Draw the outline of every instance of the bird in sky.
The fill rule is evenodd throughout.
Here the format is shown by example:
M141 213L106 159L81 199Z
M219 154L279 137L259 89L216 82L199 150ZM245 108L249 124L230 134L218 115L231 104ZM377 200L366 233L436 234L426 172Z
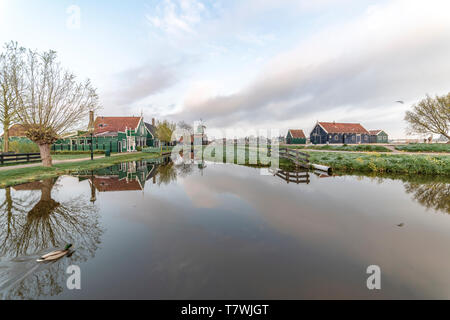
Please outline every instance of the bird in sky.
M400 101L396 101L396 103L404 104L404 101L398 100Z

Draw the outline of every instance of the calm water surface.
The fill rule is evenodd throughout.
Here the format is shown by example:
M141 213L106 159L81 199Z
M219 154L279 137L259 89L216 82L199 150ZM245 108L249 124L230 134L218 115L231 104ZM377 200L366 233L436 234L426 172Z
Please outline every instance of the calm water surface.
M317 298L450 298L450 181L420 181L349 176L328 178L311 173L298 179L300 183L288 183L279 176L264 175L257 169L225 164L185 165L170 164L159 166L140 161L93 172L86 172L0 190L0 297L4 299L116 299L292 299ZM76 252L52 264L37 264L36 257L72 242ZM71 291L66 288L66 268L70 265L79 265L82 273L82 289ZM382 290L368 291L366 269L370 265L379 265L382 272Z

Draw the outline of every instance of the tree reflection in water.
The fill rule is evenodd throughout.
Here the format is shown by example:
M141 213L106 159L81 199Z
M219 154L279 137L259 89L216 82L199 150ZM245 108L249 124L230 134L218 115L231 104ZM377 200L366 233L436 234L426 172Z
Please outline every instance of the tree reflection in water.
M450 214L450 183L440 182L432 182L424 184L412 183L405 183L405 188L406 192L413 195L414 200L418 201L422 205L430 209L430 208L439 211L445 212Z
M5 199L0 208L0 252L1 256L0 275L0 298L17 299L38 298L57 295L64 289L66 277L66 269L69 265L80 263L94 256L100 242L100 238L103 232L99 222L99 216L97 208L89 202L89 196L85 195L78 196L58 202L52 198L52 191L56 186L57 179L47 179L40 182L35 182L15 187L16 192L11 196L11 188L5 189ZM65 258L50 264L37 264L35 259L43 253L63 246L68 243L74 244L75 252L70 258ZM40 190L40 196L35 190Z
M167 185L177 180L177 170L173 162L169 162L168 164L162 165L158 167L157 172L157 182L159 186L164 185L162 184Z

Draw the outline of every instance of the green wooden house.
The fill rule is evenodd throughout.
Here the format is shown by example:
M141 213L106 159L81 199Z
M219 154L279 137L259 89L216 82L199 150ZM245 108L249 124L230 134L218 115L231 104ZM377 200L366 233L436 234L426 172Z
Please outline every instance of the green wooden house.
M388 143L388 134L382 130L370 130L370 143Z
M52 146L52 150L57 151L89 151L92 143L94 150L108 150L119 153L126 152L135 152L140 148L147 147L148 139L148 130L142 117L106 117L100 116L95 119L93 136L91 142L91 135L85 131L80 131L76 134L60 139Z
M146 122L144 122L145 128L146 126L147 134L146 138L146 143L148 147L159 147L160 145L160 143L156 135L156 125L154 117L151 124Z
M290 129L287 134L286 139L286 143L289 144L306 144L306 137L303 131L304 130L298 130Z

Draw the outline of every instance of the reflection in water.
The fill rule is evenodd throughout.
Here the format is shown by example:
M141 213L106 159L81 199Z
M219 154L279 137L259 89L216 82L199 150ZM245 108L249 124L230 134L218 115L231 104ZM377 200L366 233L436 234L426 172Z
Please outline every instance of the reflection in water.
M422 205L428 208L431 208L437 211L445 212L450 214L450 184L442 182L435 182L433 183L420 184L416 183L406 183L405 188L406 192L413 194L413 198L417 201Z
M431 232L421 219L431 219L430 215L422 214L421 206L450 213L450 185L445 181L413 181L403 177L403 184L379 177L367 178L334 177L322 179L326 174L306 171L290 172L279 170L272 172L273 176L259 176L259 170L225 165L220 168L196 159L191 153L188 161L161 159L125 163L100 170L80 172L76 175L85 191L73 194L73 178L49 179L6 189L0 193L0 298L19 299L65 296L66 266L85 262L82 267L95 283L81 297L148 297L152 298L177 297L221 297L241 292L244 298L267 297L300 297L315 288L313 295L325 297L328 290L331 297L342 288L348 290L347 296L364 296L366 287L359 287L359 278L355 276L373 257L380 257L386 268L402 267L405 261L425 270L422 274L429 275L433 269L414 253L408 253L409 244L416 235L426 235L426 245L436 245L445 233ZM63 246L73 242L75 251L72 256L50 264L37 264L36 259L43 254ZM405 206L418 215L409 214L405 229L393 210L401 211ZM390 196L390 189L396 194L382 206L371 211L376 201ZM93 259L106 226L110 232L102 238L102 252ZM405 200L405 190L421 205ZM408 288L408 279L397 275L400 284ZM118 293L111 287L110 279L118 280ZM395 258L381 254L388 251L396 252ZM365 268L361 271L361 283L365 283ZM328 265L333 265L337 271L327 270ZM357 197L347 200L348 193ZM372 256L368 249L377 248ZM100 211L104 226L100 226Z
M310 179L309 170L299 170L287 171L280 169L274 170L276 169L269 169L269 173L270 171L274 176L286 181L286 183L306 184L310 184Z
M52 296L62 291L65 283L65 272L69 259L63 259L51 264L36 264L36 258L45 253L70 243L74 244L76 250L70 258L70 263L80 263L94 256L100 242L100 238L103 232L99 223L99 217L96 207L89 203L89 198L81 195L59 202L52 198L52 190L57 188L57 179L47 179L39 182L35 182L13 187L17 194L12 197L10 188L5 190L5 202L0 213L2 232L0 236L0 251L2 257L0 267L0 295L4 298L26 298L38 296ZM40 190L40 197L36 197Z

